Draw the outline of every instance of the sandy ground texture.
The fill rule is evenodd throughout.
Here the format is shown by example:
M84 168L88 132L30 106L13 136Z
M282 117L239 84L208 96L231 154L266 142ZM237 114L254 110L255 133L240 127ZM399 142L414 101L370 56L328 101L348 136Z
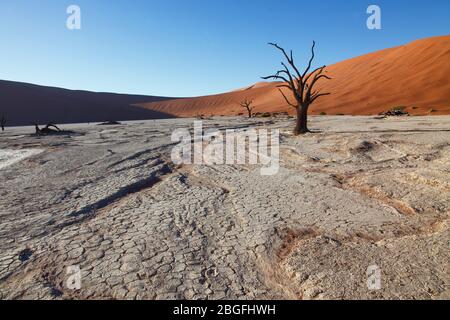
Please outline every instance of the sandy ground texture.
M252 119L236 118L216 118L204 121L203 128L281 128L280 169L277 175L262 177L258 165L174 165L169 158L173 145L170 138L174 128L192 128L193 119L179 119L133 122L115 126L67 125L63 127L77 133L54 136L34 136L32 127L8 128L0 136L0 299L223 299L342 299L381 298L449 299L449 293L450 133L450 116L388 118L336 116L310 118L310 127L317 132L298 137L292 137L293 118ZM381 272L381 289L369 291L367 268L376 264ZM81 290L70 289L67 284L69 266L79 266L81 271Z

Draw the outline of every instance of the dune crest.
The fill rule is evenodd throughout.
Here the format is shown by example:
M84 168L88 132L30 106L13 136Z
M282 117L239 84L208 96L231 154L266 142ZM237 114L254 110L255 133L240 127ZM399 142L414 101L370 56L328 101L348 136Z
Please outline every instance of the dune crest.
M450 83L447 78L450 73L450 35L418 40L405 45L379 51L343 61L327 67L327 73L333 80L318 84L318 88L333 94L321 98L310 108L310 113L317 114L324 112L330 114L369 115L385 111L393 107L404 106L406 111L411 114L426 115L450 114ZM288 111L293 114L293 108L288 106L276 88L277 83L267 83L259 82L253 85L227 93L201 97L136 104L151 110L183 117L194 116L198 114L213 115L234 115L244 112L238 103L245 99L255 99L255 112L275 112Z

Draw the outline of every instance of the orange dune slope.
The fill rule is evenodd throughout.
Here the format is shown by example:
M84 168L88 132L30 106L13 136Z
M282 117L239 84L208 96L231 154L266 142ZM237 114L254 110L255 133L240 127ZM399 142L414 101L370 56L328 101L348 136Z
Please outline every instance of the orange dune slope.
M333 78L329 81L318 82L317 87L327 92L331 92L330 96L321 97L310 109L310 113L365 115L376 114L402 105L411 114L423 115L428 114L450 114L450 35L418 40L405 45L372 53L343 61L327 67L327 74ZM279 112L283 111L294 112L293 108L287 105L277 88L277 83L258 83L252 86L227 93L208 96L146 103L137 105L151 110L183 117L199 115L235 115L245 111L238 103L245 99L254 99L255 112Z

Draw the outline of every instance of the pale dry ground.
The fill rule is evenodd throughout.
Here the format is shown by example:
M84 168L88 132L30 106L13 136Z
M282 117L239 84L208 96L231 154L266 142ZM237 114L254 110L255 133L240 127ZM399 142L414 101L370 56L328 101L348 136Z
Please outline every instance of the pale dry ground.
M170 162L171 134L175 128L192 127L192 119L182 119L135 122L117 126L80 125L62 126L82 134L47 137L31 136L32 128L9 128L0 135L0 150L39 150L20 161L11 161L14 152L3 153L3 161L10 161L0 172L0 297L4 299L83 299L87 298L190 299L310 299L411 298L424 299L449 298L449 234L448 221L450 210L450 116L393 118L382 120L371 117L310 117L310 127L321 132L298 137L291 137L292 119L270 119L218 118L204 121L204 127L231 128L260 127L281 128L281 169L275 176L261 176L259 166L239 165L191 165L175 166ZM82 271L82 288L75 292L66 287L66 266L79 265ZM376 263L382 270L382 289L373 291L367 289L366 268Z

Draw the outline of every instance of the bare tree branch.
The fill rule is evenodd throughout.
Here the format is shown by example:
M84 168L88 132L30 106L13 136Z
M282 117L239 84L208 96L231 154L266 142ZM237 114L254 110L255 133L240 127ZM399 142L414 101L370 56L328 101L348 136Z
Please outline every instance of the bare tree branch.
M281 89L278 89L284 98L287 103L291 106L295 108L297 108L297 105L291 103Z
M311 101L310 103L312 103L311 98L311 91L312 91L315 84L319 79L324 78L331 80L331 78L324 74L318 74L320 73L316 74L314 78L308 86L309 86L307 91L305 99Z
M318 71L317 75L320 75L326 66L325 65L320 67L319 67L314 70L310 73L308 74L304 81L305 83L306 84L311 77L311 76L315 76L315 73Z
M311 49L312 55L310 59L307 67L304 72L302 76L302 78L304 78L310 69L311 67L312 62L314 59L315 55L314 51L315 45L315 41L313 41L313 44ZM306 80L305 81L306 83Z
M278 73L277 71L277 74L264 77L260 77L265 80L274 79L280 79L284 81L285 82L289 83L289 80L286 78L282 76L279 76L279 74L280 70Z
M297 119L296 126L294 130L294 134L305 133L309 131L307 127L307 116L309 106L317 99L331 93L320 93L320 90L314 90L315 84L321 79L331 79L329 76L323 73L326 66L319 67L310 72L315 56L315 40L311 48L311 57L305 70L301 74L295 64L292 50L287 54L286 50L275 43L268 43L272 46L282 52L287 63L281 62L284 70L280 70L274 75L262 78L266 80L271 79L281 80L285 82L277 86L278 89L288 105L294 107L297 111ZM292 103L280 88L288 88L297 102Z
M281 87L287 88L291 90L292 90L291 86L286 84L287 85L280 85L276 86L279 88L283 88Z
M321 93L319 94L313 95L311 99L311 103L312 103L318 98L322 96L330 95L332 93Z
M5 130L4 128L7 122L7 121L4 114L2 114L2 117L0 121L0 126L3 132Z
M253 99L249 100L245 99L239 103L241 107L247 109L249 119L250 118L252 117L252 111L254 108L255 107L251 107L252 103L253 103Z
M291 52L290 58L287 54L284 48L280 47L278 44L274 43L270 43L268 44L273 46L282 52L288 62L297 74L297 78L300 80L300 84L301 82L302 77L299 71L294 63L292 53L292 49Z
M296 100L300 102L302 101L302 97L299 93L298 91L299 91L301 84L301 83L297 81L297 88L295 85L294 80L287 66L283 62L281 63L285 69L285 73L288 75L292 93L293 93Z

